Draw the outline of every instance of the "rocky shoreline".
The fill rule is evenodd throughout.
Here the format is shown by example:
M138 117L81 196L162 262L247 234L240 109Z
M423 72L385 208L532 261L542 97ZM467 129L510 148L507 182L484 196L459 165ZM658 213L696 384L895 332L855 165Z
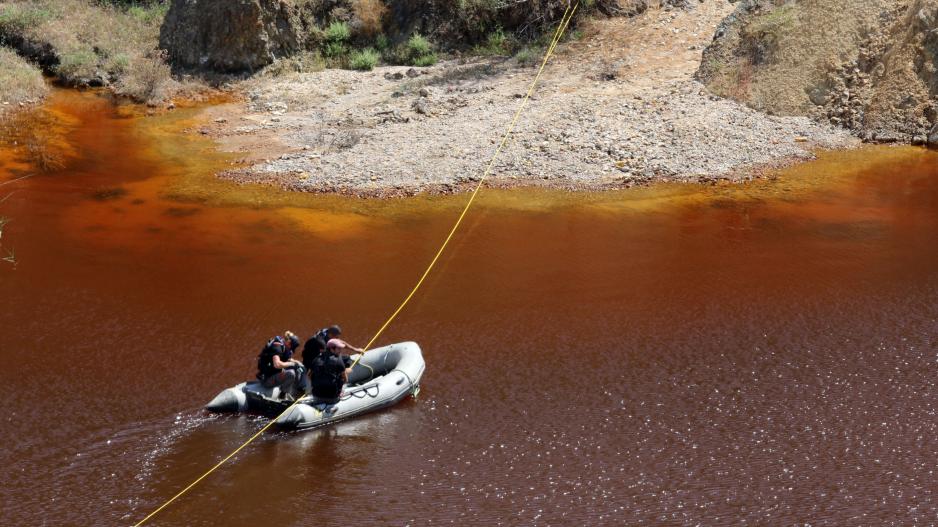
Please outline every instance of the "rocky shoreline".
M509 142L496 163L487 184L500 187L534 186L582 190L615 189L661 181L706 182L758 178L764 168L812 158L816 149L854 148L860 142L845 130L802 117L774 117L712 94L693 77L713 30L733 6L713 1L688 10L652 10L635 18L596 21L587 29L587 38L565 45L549 68ZM244 155L222 178L238 182L269 184L296 191L340 193L361 196L391 196L430 192L460 192L477 182L536 71L507 59L451 60L430 68L383 67L367 73L336 70L249 81L241 86L248 96L243 104L211 109L200 132L214 137L223 149Z
M774 2L770 0L741 0L734 11L719 25L712 43L706 50L698 76L712 91L766 112L784 115L807 115L848 129L866 142L938 146L938 33L938 0L827 0L820 2Z

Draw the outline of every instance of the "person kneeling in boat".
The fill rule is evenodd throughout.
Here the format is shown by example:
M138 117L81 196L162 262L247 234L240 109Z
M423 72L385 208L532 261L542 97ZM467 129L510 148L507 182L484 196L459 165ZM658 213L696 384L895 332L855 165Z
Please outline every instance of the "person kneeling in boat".
M336 347L346 367L350 367L353 361L349 356L350 353L364 353L362 349L353 346L343 340L338 338L341 334L341 328L337 325L333 325L327 328L323 328L307 341L304 347L303 356L304 365L311 371L311 361L322 352Z
M353 362L349 355L354 352L359 354L364 353L364 350L358 348L339 338L341 331L338 326L329 327L328 338L326 342L326 350L334 353L340 356L347 368L350 367Z
M321 401L331 403L338 402L343 386L348 380L351 369L347 367L339 353L339 348L334 346L319 354L312 361L310 371L312 395Z
M302 367L301 363L292 358L294 351L299 344L299 339L292 333L288 331L285 337L276 336L267 343L258 357L258 372L257 377L265 387L279 389L280 398L292 398L293 388L300 376L298 369ZM299 379L302 385L305 379Z

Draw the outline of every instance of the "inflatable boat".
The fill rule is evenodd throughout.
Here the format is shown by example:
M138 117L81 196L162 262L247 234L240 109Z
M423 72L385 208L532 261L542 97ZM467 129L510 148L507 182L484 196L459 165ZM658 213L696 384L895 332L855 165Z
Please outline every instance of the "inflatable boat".
M211 412L255 412L270 416L279 416L275 424L278 428L286 430L299 430L316 428L393 405L407 397L419 393L419 383L425 369L425 364L420 347L412 341L373 349L364 354L353 369L338 401L324 401L308 395L303 396L291 409L292 402L279 398L279 389L264 387L260 381L245 382L223 391L205 406Z

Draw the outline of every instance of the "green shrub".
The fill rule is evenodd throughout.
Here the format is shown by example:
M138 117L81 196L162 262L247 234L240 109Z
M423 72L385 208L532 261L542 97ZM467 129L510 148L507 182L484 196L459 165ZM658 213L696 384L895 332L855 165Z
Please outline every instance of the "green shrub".
M97 69L98 57L93 51L86 49L79 49L60 54L60 61L56 69L56 73L66 80L73 80L92 77Z
M338 42L327 42L323 48L323 55L328 58L339 58L345 56L348 52L348 47L344 43Z
M520 47L518 39L515 35L505 32L502 28L498 27L487 34L483 40L473 48L473 52L478 55L487 56L504 56L513 54ZM547 39L546 43L541 45L539 41L534 44L546 46L551 39Z
M376 37L374 48L380 52L386 52L390 47L390 42L386 35L381 34Z
M432 46L428 39L424 38L420 33L415 33L408 39L406 47L407 51L411 58L414 58L426 55L432 53Z
M475 54L497 56L506 54L510 51L511 45L509 39L501 28L500 27L488 34L484 43L474 48Z
M127 10L128 14L140 21L145 23L160 22L164 19L169 8L170 2L155 2L147 5L141 5L134 2Z
M129 68L131 64L130 58L127 54L119 53L107 62L106 68L109 72L118 73L118 74L126 72Z
M517 64L521 66L533 66L539 62L539 53L530 47L524 47L515 54L514 58Z
M351 31L347 23L335 21L331 23L326 29L323 34L324 41L323 50L323 56L332 59L340 59L346 56L349 52L348 42L351 37Z
M418 67L428 67L434 65L439 60L436 54L431 52L430 54L424 55L417 58L411 61L411 65Z
M346 43L351 37L351 31L347 23L337 21L332 23L325 29L325 39L327 43Z
M55 13L49 8L45 6L16 4L8 4L0 7L0 30L13 31L19 32L36 28L45 22L56 18Z
M371 48L365 49L352 53L349 59L349 66L351 69L363 71L370 71L376 66L379 60L380 56L378 52Z
M407 42L386 54L390 62L415 66L424 67L432 65L436 63L438 59L431 42L425 37L416 32L409 38Z

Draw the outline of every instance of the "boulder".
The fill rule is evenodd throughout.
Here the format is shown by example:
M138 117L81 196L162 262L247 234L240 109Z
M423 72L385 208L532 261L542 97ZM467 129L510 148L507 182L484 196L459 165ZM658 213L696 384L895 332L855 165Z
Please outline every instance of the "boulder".
M430 108L428 103L423 99L419 99L413 103L413 108L416 113L429 116L433 114Z
M292 5L284 0L173 0L160 31L160 47L166 50L169 62L177 69L205 72L234 73L254 71L271 63L277 58L291 55L299 49L299 21Z
M644 13L648 8L648 0L607 0L598 3L597 8L603 13L608 16L625 16L632 17Z
M927 139L927 143L930 148L934 148L938 149L938 124L936 124L931 130L928 135Z
M875 142L880 143L888 144L900 142L900 138L898 134L888 131L874 133L875 134L873 138Z

